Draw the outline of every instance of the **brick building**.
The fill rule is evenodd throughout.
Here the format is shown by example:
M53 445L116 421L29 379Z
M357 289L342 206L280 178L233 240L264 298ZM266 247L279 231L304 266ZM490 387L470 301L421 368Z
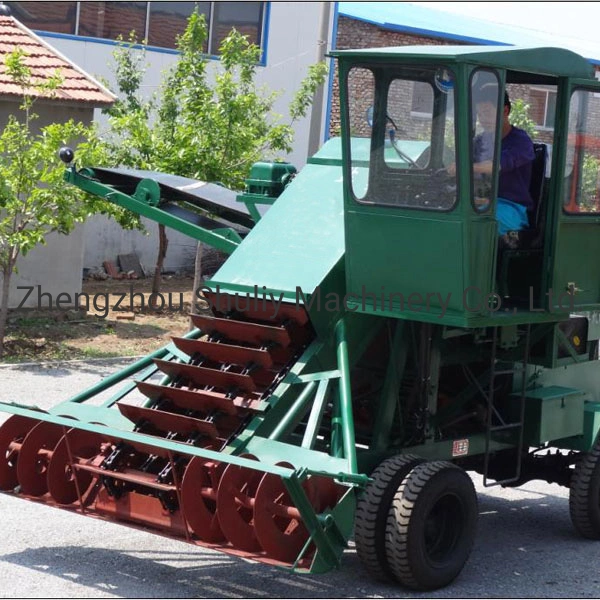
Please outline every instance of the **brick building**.
M412 45L450 45L474 44L562 46L564 41L536 32L524 39L523 32L510 27L467 18L440 11L406 3L356 2L340 2L335 43L336 49L403 46ZM537 141L552 143L554 114L556 102L556 86L520 86L512 85L507 87L512 100L521 99L529 106L529 117L534 121ZM366 124L365 119L359 118L371 103L370 88L359 76L351 82L352 93L358 106L353 112L357 115L355 130L361 133ZM331 135L337 135L340 127L338 80L335 76L331 87L329 131ZM589 109L591 126L588 133L600 136L600 99L594 96L590 98ZM600 61L588 56L597 73L600 79ZM418 101L407 102L418 112ZM406 95L416 90L411 90L405 90Z

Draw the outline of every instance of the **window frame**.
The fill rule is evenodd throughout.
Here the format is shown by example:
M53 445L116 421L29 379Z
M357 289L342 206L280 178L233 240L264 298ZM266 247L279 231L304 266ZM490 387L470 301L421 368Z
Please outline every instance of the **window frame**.
M550 132L554 131L554 126L556 115L556 104L558 100L558 90L556 85L553 90L548 87L539 86L532 85L528 90L533 91L545 93L544 112L544 125L540 125L535 123L536 130L544 132ZM552 126L548 126L546 123L548 122L548 108L549 98L550 94L554 94L555 98L555 117L552 121Z
M565 202L567 197L564 188L561 201L561 212L564 217L579 219L587 218L597 220L600 216L600 185L597 189L598 199L597 197L598 211L571 211L567 210L569 202ZM575 85L569 91L569 96L568 113L570 116L571 103L575 95L581 92L589 94L591 98L597 100L600 96L600 92L596 89L591 88L584 85ZM577 174L577 200L580 200L582 192L583 178L583 164L580 171L582 172ZM565 160L563 167L563 171L562 175L563 181L563 186L568 178L566 172L567 164ZM570 119L567 119L566 130L568 136L569 134L569 123ZM599 170L597 174L597 179L600 178L600 158L598 158L599 164ZM569 150L568 143L565 148L565 157ZM575 135L582 133L576 130ZM582 155L586 153L584 146ZM575 162L571 167L574 171ZM589 135L584 130L583 135Z
M81 23L81 12L82 4L79 0L77 3L75 36L81 39L92 40L102 40L118 44L119 40L109 37L102 37L84 34L80 33ZM148 11L149 1L144 1L145 6L140 8L144 13L144 22L143 26L144 38L147 39L148 25ZM129 35L128 31L126 35L118 34L125 39Z
M209 6L208 7L207 22L208 32L207 38L205 41L205 46L207 50L204 54L208 56L211 56L208 50L210 48L211 28L211 22L214 2L207 2ZM149 40L150 35L152 30L151 26L152 10L152 4L155 2L147 1L147 11L146 30L145 39ZM148 45L149 48L160 50L166 50L178 52L175 47L159 46L155 44L151 44L148 40Z
M373 199L373 181L385 176L390 182L408 173L406 169L394 169L386 163L384 154L385 140L385 120L381 116L382 111L387 111L389 90L393 81L400 79L409 80L401 72L401 68L428 68L433 73L441 68L445 68L453 73L456 81L456 67L450 63L415 64L407 62L393 70L389 70L389 65L383 65L373 62L355 63L347 70L343 84L347 104L342 108L346 113L346 129L345 134L347 138L349 189L352 200L355 204L365 207L373 207L379 209L406 210L426 213L430 215L449 213L457 210L460 200L460 187L458 171L454 178L456 189L453 204L447 208L439 208L379 202ZM375 76L374 126L370 140L370 157L368 178L365 194L361 199L356 196L351 173L353 159L350 138L350 101L349 86L350 74L353 68L369 69ZM453 100L452 121L455 142L454 151L456 158L457 120L457 103ZM429 116L432 121L430 145L434 135L433 119L435 110L436 94L436 85L432 85L434 96L434 111ZM425 177L432 169L429 164L427 167L412 175ZM444 120L448 121L448 116L444 113Z
M75 33L65 33L37 28L32 30L37 34L44 37L101 43L109 45L118 45L120 41L110 38L106 38L84 35L79 33L80 27L81 0L73 0L76 4L74 29ZM270 2L261 2L262 6L260 12L261 18L258 26L259 44L261 55L257 65L266 66L267 62L267 55L270 14ZM214 6L217 2L210 2L210 11L208 24L207 49L206 56L211 59L220 60L220 55L210 53L213 31L213 17L215 10ZM148 44L146 48L151 51L169 54L177 54L180 52L175 48L156 46ZM144 36L147 40L150 28L150 9L151 1L146 1ZM134 44L133 48L143 48L143 44Z
M494 143L494 152L492 160L493 168L491 176L491 180L492 184L490 193L491 195L490 200L485 209L482 209L475 204L475 180L473 168L474 136L469 135L469 163L471 166L469 173L469 192L470 196L469 201L473 210L476 215L486 215L493 209L495 211L498 187L501 144L501 137L500 137L502 117L502 106L501 102L502 94L504 90L503 81L500 70L490 67L477 67L470 72L468 83L468 108L469 112L468 119L471 120L475 115L476 109L473 100L473 80L476 74L483 72L488 72L494 74L498 83L498 93L496 123Z

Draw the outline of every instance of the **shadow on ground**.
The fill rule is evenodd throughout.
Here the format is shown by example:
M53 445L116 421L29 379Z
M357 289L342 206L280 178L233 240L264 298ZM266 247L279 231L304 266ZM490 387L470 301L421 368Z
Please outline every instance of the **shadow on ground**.
M510 490L507 498L480 494L480 520L477 538L471 558L460 577L449 588L421 594L373 581L362 568L353 549L346 551L341 569L324 575L294 575L282 570L215 553L191 549L181 543L181 551L153 549L149 550L132 548L106 549L87 545L43 546L0 556L0 561L63 579L97 592L129 597L235 598L246 597L279 597L298 598L337 597L471 597L475 596L502 597L547 597L598 596L598 576L589 567L600 559L600 545L577 537L570 524L567 499L563 496L526 490L527 499L510 498L517 492Z

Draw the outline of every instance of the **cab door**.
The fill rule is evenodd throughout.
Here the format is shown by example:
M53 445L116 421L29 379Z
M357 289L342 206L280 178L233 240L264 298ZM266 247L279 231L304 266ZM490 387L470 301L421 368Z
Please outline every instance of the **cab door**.
M571 80L560 92L560 117L557 122L562 129L556 138L558 146L553 167L554 189L551 239L547 242L550 247L550 274L548 294L548 306L552 312L567 312L600 308L600 193L600 85L588 80Z
M442 315L463 316L465 220L458 206L456 170L446 170L457 161L455 149L455 73L447 64L393 63L356 65L349 69L345 89L348 109L347 124L347 184L345 202L346 284L355 311L393 313L417 319L439 321Z

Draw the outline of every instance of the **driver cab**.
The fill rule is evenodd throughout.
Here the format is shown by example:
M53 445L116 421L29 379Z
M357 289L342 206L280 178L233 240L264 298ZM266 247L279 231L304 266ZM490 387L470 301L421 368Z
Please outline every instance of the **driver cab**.
M599 88L589 62L568 50L544 48L422 46L336 52L339 62L344 177L345 265L350 308L355 311L460 326L478 326L494 319L520 321L532 302L551 311L566 310L553 299L543 305L558 277L565 278L564 261L578 262L571 252L570 226L564 226L572 190L582 185L575 143L561 127L580 128L576 121L585 109L574 105L573 95L584 80L588 91ZM496 217L504 96L506 88L517 86L555 86L557 97L553 138L544 142L535 142L530 186L531 206L527 207L529 227L510 237L516 242L500 250ZM592 284L598 292L583 304L600 304L600 276ZM600 251L600 229L594 228L589 234ZM525 318L545 319L539 310ZM486 172L479 167L484 159L491 164ZM556 257L558 247L568 254ZM486 112L478 110L485 99Z

